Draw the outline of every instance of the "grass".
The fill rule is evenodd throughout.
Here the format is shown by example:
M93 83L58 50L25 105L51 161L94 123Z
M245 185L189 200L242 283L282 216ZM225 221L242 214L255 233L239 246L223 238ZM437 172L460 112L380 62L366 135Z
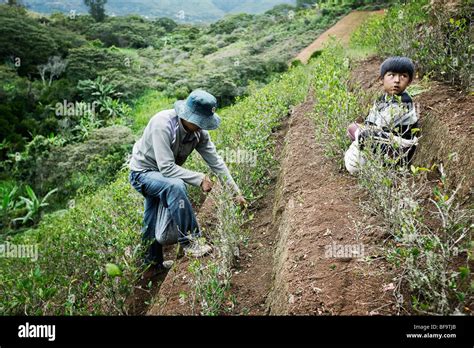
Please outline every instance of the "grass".
M142 131L146 126L151 118L158 112L164 110L169 109L173 107L174 100L168 97L157 91L149 90L143 94L143 96L138 99L133 108L133 122L132 129L137 133Z

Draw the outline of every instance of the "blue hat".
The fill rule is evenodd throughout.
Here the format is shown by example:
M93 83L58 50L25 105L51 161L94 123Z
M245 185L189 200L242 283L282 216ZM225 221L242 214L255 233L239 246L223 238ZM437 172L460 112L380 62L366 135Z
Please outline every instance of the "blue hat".
M220 118L215 112L217 105L217 101L214 96L203 90L194 90L189 96L186 101L182 100L175 103L174 106L175 110L179 117L187 121L196 125L200 128L206 130L213 130L218 128L220 123Z

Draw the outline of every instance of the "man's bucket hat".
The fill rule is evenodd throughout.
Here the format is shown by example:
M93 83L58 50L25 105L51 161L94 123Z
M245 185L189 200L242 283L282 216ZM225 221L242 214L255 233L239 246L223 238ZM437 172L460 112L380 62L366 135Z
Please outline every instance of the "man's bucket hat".
M183 100L177 101L174 105L175 110L179 117L187 121L196 125L203 130L213 130L218 128L220 123L220 117L215 113L217 106L217 101L214 96L203 90L194 90L185 101Z

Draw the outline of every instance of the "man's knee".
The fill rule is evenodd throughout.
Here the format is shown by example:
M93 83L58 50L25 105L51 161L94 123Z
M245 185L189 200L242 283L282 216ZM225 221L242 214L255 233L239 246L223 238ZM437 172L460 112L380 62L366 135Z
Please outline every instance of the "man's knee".
M167 186L168 190L175 192L182 192L186 193L186 186L185 182L181 179L175 178L171 178L168 183Z
M172 192L175 193L186 193L186 186L183 180L178 178L167 178L162 176L156 178L152 177L147 181L145 189L147 196L164 198L162 196Z

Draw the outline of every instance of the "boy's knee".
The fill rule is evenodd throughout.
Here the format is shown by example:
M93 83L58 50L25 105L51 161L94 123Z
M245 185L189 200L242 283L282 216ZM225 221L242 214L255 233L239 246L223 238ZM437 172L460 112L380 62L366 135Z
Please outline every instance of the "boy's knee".
M354 141L345 154L344 159L346 170L351 174L356 174L360 171L360 167L364 165L365 164L365 160L360 152L360 151L356 143Z

